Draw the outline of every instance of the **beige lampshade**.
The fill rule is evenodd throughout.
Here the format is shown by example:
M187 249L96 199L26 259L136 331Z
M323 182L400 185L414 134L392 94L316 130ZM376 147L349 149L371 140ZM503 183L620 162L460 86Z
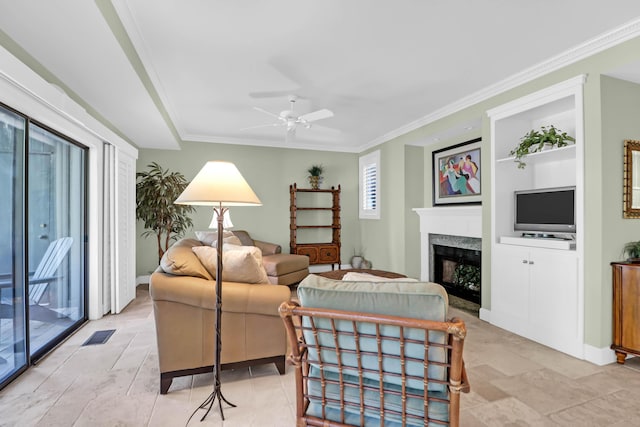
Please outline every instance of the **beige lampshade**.
M262 205L261 202L233 163L221 161L209 161L205 165L182 193L175 201L176 204L201 205L209 205L216 206L220 204L228 206Z

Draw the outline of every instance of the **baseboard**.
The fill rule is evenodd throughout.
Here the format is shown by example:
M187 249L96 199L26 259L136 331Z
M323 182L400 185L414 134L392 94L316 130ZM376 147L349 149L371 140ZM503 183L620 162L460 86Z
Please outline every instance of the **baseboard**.
M584 359L588 361L597 365L601 366L609 364L616 362L616 357L615 352L608 347L602 348L598 348L584 343Z
M491 311L483 308L480 308L479 313L479 318L482 320L490 323Z
M148 284L149 282L150 275L143 275L145 276L140 276L136 277L136 287L142 284Z

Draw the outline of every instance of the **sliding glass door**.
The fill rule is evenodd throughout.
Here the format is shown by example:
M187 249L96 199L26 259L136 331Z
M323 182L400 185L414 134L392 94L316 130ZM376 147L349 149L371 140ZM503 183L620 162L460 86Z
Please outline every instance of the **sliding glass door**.
M6 109L0 107L0 200L6 201L0 204L0 384L10 379L26 368L27 364L26 331L27 326L24 301L24 275L26 261L24 239L24 216L25 208L23 175L25 168L24 156L26 119Z
M34 358L51 348L57 342L56 338L63 336L79 322L85 319L85 260L84 246L85 214L85 150L65 139L38 125L30 124L28 146L28 261L29 267L28 306L30 353Z
M86 320L86 251L85 247L86 223L86 164L87 150L74 142L20 115L0 106L0 197L7 202L0 205L0 388L56 345Z

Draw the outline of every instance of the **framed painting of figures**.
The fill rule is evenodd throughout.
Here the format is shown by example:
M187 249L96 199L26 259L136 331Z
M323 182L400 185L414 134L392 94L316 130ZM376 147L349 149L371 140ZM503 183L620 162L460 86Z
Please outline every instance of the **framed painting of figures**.
M433 206L456 204L479 204L481 200L481 138L471 140L439 150L432 152L433 182Z

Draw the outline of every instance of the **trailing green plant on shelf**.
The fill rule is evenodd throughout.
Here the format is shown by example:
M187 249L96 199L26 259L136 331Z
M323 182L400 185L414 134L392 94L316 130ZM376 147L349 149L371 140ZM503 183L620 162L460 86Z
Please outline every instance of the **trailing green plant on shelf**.
M628 261L635 261L640 260L640 241L633 241L625 244L623 248L623 255L626 255Z
M575 142L575 138L558 129L553 125L548 126L542 126L539 131L533 129L523 136L520 143L515 149L511 150L509 154L515 156L514 161L518 164L518 168L523 169L527 164L522 160L526 155L554 147L563 147L569 145L569 142Z

